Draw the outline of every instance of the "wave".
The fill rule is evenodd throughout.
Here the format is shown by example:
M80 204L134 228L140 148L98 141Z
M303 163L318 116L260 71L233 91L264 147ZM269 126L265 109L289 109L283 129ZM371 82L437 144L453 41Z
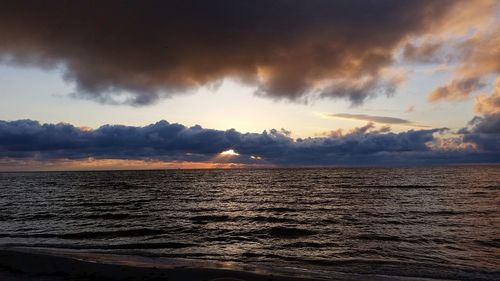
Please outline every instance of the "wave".
M337 246L337 244L331 243L327 243L309 242L293 242L295 243L291 243L283 245L284 247L297 248L321 248L328 247Z
M135 205L150 202L153 200L145 199L141 199L143 200L133 200L125 201L105 202L84 202L73 204L70 205L72 206L85 207L92 207L111 206L120 206Z
M156 229L141 228L139 229L116 230L114 231L88 232L66 233L45 233L23 234L0 234L0 237L19 238L48 238L71 239L100 239L105 238L128 237L133 237L155 235L168 233L162 230Z
M257 217L252 217L248 218L249 220L257 222L274 223L293 222L296 220L285 218L277 217L259 216L255 216Z
M94 214L82 215L78 216L78 218L87 219L97 219L114 220L131 219L136 218L147 217L147 215L137 215L125 213L103 213L99 214Z
M255 210L259 211L276 212L296 212L297 210L297 209L285 207L270 207L268 208L259 208Z
M151 249L168 248L170 249L185 248L189 247L196 246L196 244L189 243L173 242L159 242L155 243L137 243L125 244L107 245L101 246L98 248L107 249Z
M97 245L99 244L65 244L43 243L35 243L31 244L23 243L6 243L1 246L8 247L28 247L47 248L70 249L88 250L92 249L109 250L128 250L135 249L139 250L144 249L171 249L186 248L196 246L196 244L189 243L175 242L154 242L150 243L137 243L115 244Z
M104 182L88 184L82 184L77 187L82 188L94 189L98 188L100 189L103 188L108 188L112 189L116 188L125 189L131 189L142 188L142 186L138 186L127 182L121 181L117 182Z
M417 244L427 243L444 244L450 244L454 241L441 238L437 238L415 237L402 237L390 235L370 234L362 234L353 237L360 240L371 241L375 241L398 242L403 242Z
M230 220L230 217L226 215L203 215L199 216L194 216L189 219L195 223L200 224L202 224L212 222L219 222L226 221Z
M243 236L218 236L214 237L207 237L202 240L213 242L211 241L222 242L227 242L232 241L236 242L245 241L255 241L255 239Z
M401 238L396 236L385 235L371 234L362 234L355 237L356 238L360 240L368 240L387 241L405 241Z
M267 232L270 236L282 238L291 238L308 236L316 234L316 232L311 230L299 228L287 227L279 226L277 227L273 227L267 230Z
M456 216L470 214L476 214L480 215L493 214L497 212L493 210L466 210L462 211L450 210L438 210L432 211L434 210L430 210L428 211L411 211L401 212L399 213L406 214L419 214L423 215L444 216Z
M500 248L500 239L494 239L490 240L476 240L475 242L478 244L485 246L491 247Z

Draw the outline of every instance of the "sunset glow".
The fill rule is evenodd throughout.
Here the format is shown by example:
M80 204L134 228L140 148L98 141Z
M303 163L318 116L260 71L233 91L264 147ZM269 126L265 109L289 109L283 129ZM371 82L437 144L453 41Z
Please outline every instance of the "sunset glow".
M120 281L182 280L311 281L342 280L500 280L499 231L500 193L500 0L194 0L103 1L1 0L0 9L0 280L42 281L109 280Z

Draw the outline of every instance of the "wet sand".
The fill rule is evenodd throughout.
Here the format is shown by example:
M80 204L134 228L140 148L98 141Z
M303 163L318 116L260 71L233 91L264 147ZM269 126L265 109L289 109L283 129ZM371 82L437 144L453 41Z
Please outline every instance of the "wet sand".
M0 280L5 281L64 281L68 280L75 281L166 281L323 281L327 280L352 281L367 280L380 281L439 280L435 279L395 276L356 274L338 272L334 274L330 273L326 276L316 276L306 271L272 268L260 268L227 262L227 263L208 261L165 258L89 252L71 250L17 247L0 247Z
M264 270L252 268L242 268L230 263L219 263L190 261L186 260L143 257L111 254L87 253L71 251L24 248L2 248L0 252L0 279L6 281L26 280L30 281L67 280L91 281L96 280L124 280L181 281L231 281L244 280L267 281L281 281L288 280L293 281L320 280L315 279L287 276L281 274L273 274Z

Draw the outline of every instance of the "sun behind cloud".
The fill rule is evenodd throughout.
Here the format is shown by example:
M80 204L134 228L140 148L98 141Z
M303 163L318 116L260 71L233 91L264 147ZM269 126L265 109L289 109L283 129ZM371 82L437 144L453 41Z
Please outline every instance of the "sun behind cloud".
M222 156L238 156L239 154L232 149L230 149L225 151L224 151L219 154Z

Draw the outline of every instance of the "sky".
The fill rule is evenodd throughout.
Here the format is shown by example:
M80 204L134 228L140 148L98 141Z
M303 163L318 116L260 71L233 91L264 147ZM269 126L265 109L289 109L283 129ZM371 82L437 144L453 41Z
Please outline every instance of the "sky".
M324 166L421 165L500 163L500 3L494 0L322 1L67 1L7 1L0 4L0 171L36 170L206 168Z

